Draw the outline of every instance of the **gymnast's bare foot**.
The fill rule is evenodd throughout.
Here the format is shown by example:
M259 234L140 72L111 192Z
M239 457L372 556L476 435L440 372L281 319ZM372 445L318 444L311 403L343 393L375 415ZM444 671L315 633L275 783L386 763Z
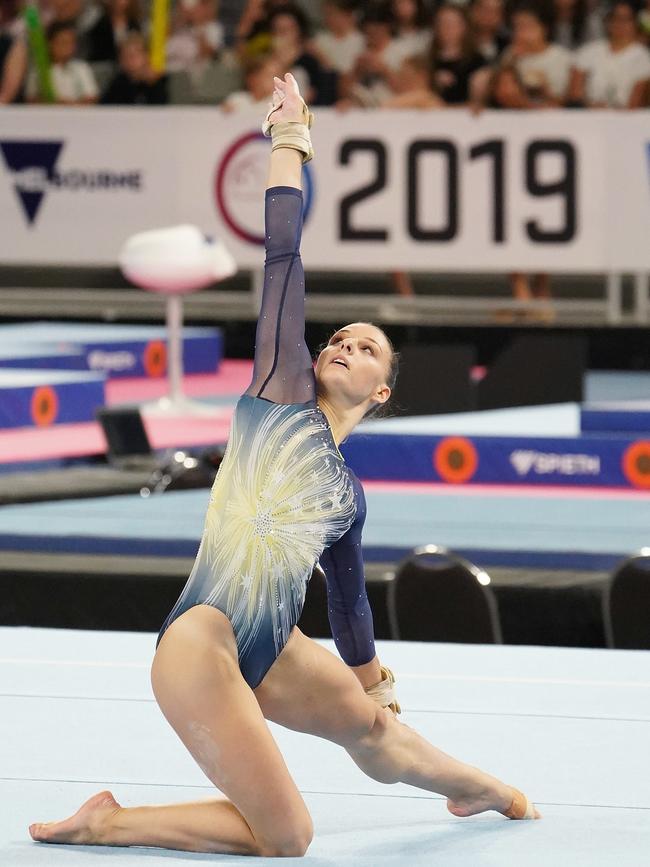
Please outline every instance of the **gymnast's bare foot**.
M496 784L487 786L478 790L467 797L454 800L448 799L447 804L449 811L454 815L460 817L466 817L490 810L494 810L504 815L514 807L516 797L517 809L516 818L524 818L524 812L525 806L519 797L520 793L516 789L498 781ZM530 818L540 819L542 814L532 805L533 814Z
M121 809L110 791L103 791L96 794L86 801L72 817L61 821L29 825L29 831L32 839L38 842L84 844L97 844L102 842L102 831L112 816Z

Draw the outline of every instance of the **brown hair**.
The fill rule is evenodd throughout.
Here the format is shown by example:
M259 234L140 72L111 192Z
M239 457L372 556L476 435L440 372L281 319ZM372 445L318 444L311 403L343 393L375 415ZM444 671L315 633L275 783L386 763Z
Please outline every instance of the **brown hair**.
M436 10L434 14L434 22L433 37L430 44L429 55L430 67L431 71L435 69L441 47L438 35L438 29L435 25L440 14L445 11L451 11L457 14L464 22L466 28L461 48L463 60L468 60L476 51L475 43L468 14L466 9L454 3L448 2L443 2Z

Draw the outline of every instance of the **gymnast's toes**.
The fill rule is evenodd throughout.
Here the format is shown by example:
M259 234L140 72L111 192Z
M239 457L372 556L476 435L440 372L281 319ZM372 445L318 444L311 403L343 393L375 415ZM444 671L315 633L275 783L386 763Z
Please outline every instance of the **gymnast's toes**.
M109 818L121 807L109 791L103 791L93 796L84 803L74 815L65 820L45 823L34 823L29 826L29 833L34 841L52 843L95 844L103 842L102 832Z

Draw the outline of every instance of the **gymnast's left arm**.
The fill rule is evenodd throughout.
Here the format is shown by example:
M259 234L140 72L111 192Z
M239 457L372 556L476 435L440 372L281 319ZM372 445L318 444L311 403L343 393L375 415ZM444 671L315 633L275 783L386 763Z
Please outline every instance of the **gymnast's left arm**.
M366 589L362 553L361 534L365 518L365 502L362 498L359 506L357 516L349 530L336 542L321 553L320 562L326 577L328 604L328 615L333 637L341 658L353 671L368 694L382 706L387 706L399 713L400 709L394 695L392 672L381 665L375 650L373 620Z

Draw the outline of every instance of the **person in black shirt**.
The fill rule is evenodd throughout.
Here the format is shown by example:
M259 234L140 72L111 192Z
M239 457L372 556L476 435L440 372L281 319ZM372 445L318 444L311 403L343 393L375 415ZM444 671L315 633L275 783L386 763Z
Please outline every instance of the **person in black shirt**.
M487 87L488 77L485 60L476 49L473 42L466 12L456 5L444 4L437 9L434 21L434 33L430 54L430 70L432 87L448 105L461 105L478 99L477 92L484 83Z
M129 34L140 32L140 9L138 0L107 0L104 12L86 35L86 58L90 63L101 62L118 62L119 46Z
M167 75L158 76L150 67L144 39L140 34L134 33L126 38L121 47L119 57L120 69L108 86L101 99L102 104L139 105L163 105L168 104Z

